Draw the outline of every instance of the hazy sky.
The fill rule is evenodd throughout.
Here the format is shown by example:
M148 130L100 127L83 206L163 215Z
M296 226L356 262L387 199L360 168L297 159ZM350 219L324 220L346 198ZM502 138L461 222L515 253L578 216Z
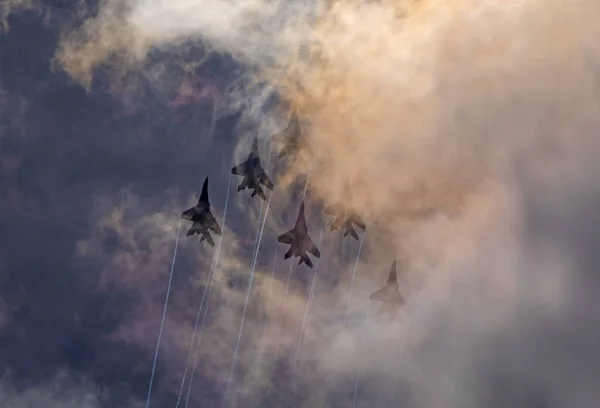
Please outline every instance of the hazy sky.
M597 45L600 7L595 1L525 0L502 2L488 0L402 1L130 0L82 1L0 0L0 407L145 407L180 213L195 204L203 179L208 175L212 209L224 232L188 407L221 407L240 325L260 217L267 207L236 188L241 179L230 177L230 168L245 158L257 131L264 165L276 185L268 211L232 386L231 407L323 407L329 394L333 407L390 407L431 408L495 408L596 407L600 397L599 312L600 195L598 153L600 145L600 50ZM196 316L216 249L185 235L183 222L151 401L151 407L176 406ZM315 270L282 259L287 247L276 245L276 236L292 227L310 168L306 215L310 234L322 253L309 313L305 308ZM338 199L345 181L350 180L353 203L368 223L349 300L348 293L360 243L331 230L321 207ZM279 160L269 136L285 125L290 103L299 106L306 137L316 153L313 162ZM399 259L400 288L408 303L407 313L394 323L374 316L378 306L368 301L369 294L383 285L394 257ZM298 366L295 359L303 323L306 327ZM291 269L289 297L283 295ZM224 225L228 183L232 182Z

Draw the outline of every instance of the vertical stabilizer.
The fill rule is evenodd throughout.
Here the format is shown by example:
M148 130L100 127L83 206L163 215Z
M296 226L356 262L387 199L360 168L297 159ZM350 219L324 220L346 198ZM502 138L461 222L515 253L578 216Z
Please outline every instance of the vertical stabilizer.
M208 194L208 176L207 176L204 181L200 197L198 204L200 205L204 205L208 207L210 206Z
M396 261L396 259L394 259L390 272L387 283L389 284L392 283L397 283Z

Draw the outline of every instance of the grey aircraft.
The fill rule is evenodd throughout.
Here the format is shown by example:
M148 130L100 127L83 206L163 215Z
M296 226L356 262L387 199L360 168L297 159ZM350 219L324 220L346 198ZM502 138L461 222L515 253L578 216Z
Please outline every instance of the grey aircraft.
M243 176L244 177L241 183L238 187L238 192L247 188L253 189L252 197L258 194L263 200L266 200L266 196L261 188L261 184L273 191L273 184L262 167L259 155L258 146L258 140L255 135L250 153L246 161L232 168L231 173L235 175Z
M290 155L292 155L297 158L299 151L306 151L312 156L312 151L306 140L302 134L299 118L296 111L294 109L286 128L272 135L272 139L277 143L284 145L278 156L280 158Z
M344 236L345 237L350 234L358 241L358 235L352 224L354 224L364 230L366 229L366 225L355 209L351 205L350 189L349 182L346 182L341 200L336 203L329 206L324 209L324 214L336 217L331 226L331 231L342 228L345 229Z
M382 305L378 312L378 314L390 315L392 320L399 315L400 310L406 303L404 298L399 290L399 285L397 280L396 265L396 261L394 259L387 282L384 287L374 292L370 296L370 300L381 302Z
M181 218L193 222L191 228L187 231L186 236L190 236L196 233L201 235L200 243L205 240L214 247L215 243L209 233L209 229L218 235L222 235L222 232L214 216L210 210L210 205L208 195L208 177L204 180L201 194L197 205L185 211L181 214Z
M307 250L309 252L318 258L320 258L320 253L315 244L308 235L304 212L304 200L300 206L298 216L294 228L278 237L278 242L291 245L289 250L285 253L284 260L294 256L300 257L298 264L299 265L304 262L308 267L312 268L313 264L307 254Z

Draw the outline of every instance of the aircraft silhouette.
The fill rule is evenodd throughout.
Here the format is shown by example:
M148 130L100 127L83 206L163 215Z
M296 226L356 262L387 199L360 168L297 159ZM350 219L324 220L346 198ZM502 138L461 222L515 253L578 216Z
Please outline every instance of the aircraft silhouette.
M258 146L258 140L255 135L250 153L246 161L232 168L231 173L235 175L239 175L244 177L241 183L238 187L238 192L247 188L253 189L252 197L258 194L265 201L266 197L260 185L262 184L269 189L273 191L273 184L262 167L259 155Z
M285 253L284 260L294 256L300 257L298 264L305 263L308 267L312 268L313 264L308 256L306 252L309 252L318 258L320 258L320 253L318 249L307 233L307 227L304 212L304 201L302 201L299 211L298 216L293 229L283 234L278 237L278 242L291 245L289 250Z
M306 140L302 134L299 118L296 111L294 110L289 120L287 127L280 131L272 135L272 140L279 144L283 144L283 147L278 156L280 158L290 155L293 155L295 159L300 151L307 151L312 157L312 151Z
M371 300L381 302L382 305L377 314L391 315L390 321L399 315L400 310L406 303L404 298L399 290L399 285L397 280L396 265L396 261L394 259L386 285L369 295Z
M336 203L329 206L324 209L324 214L336 217L331 226L331 231L342 228L345 229L344 236L345 237L350 234L358 241L358 235L352 224L354 224L364 230L366 229L366 225L355 209L351 205L350 188L349 181L347 181L344 188L341 200Z
M200 243L205 240L211 245L214 246L215 244L209 232L209 229L218 235L222 235L222 232L214 216L210 210L210 205L208 195L208 177L206 177L199 200L197 205L185 211L181 214L181 218L193 222L191 228L187 231L186 236L190 236L196 233L201 235Z

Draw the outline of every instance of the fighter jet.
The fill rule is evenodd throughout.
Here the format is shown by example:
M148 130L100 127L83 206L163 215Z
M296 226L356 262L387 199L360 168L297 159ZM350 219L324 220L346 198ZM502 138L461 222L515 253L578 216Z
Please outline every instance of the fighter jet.
M272 191L273 189L273 184L262 167L259 155L258 146L258 140L256 136L253 141L252 148L247 160L239 165L232 168L231 173L235 175L239 175L244 177L241 183L238 187L238 192L247 188L253 189L252 197L258 194L263 200L266 200L266 196L261 188L260 184L262 184Z
M380 289L374 292L370 296L370 300L381 302L382 305L377 314L391 315L390 321L397 317L402 307L406 304L405 300L399 290L399 285L397 280L396 267L396 261L394 259L386 285Z
M201 235L200 243L205 240L211 245L214 246L215 244L209 232L209 229L218 235L222 235L222 232L214 216L211 212L207 189L208 187L208 177L206 177L199 200L197 205L185 211L181 214L181 218L193 222L191 228L187 231L186 236L190 236L196 233Z
M303 262L312 269L313 265L306 252L309 252L318 258L320 258L320 253L318 249L307 233L307 227L304 212L304 200L300 206L298 216L294 228L278 237L278 242L291 245L284 257L285 260L293 256L299 256L298 266Z
M303 150L307 151L308 153L312 155L312 151L309 146L305 138L303 137L298 116L296 111L294 110L286 128L272 135L272 139L277 143L284 145L278 156L280 158L284 157L288 155L293 155L295 159L299 152Z
M331 226L331 231L341 228L345 229L344 236L345 237L350 234L358 241L358 235L352 224L355 224L362 229L365 230L366 226L364 222L350 203L350 188L348 180L345 185L341 200L336 203L329 206L324 209L324 214L336 217Z

